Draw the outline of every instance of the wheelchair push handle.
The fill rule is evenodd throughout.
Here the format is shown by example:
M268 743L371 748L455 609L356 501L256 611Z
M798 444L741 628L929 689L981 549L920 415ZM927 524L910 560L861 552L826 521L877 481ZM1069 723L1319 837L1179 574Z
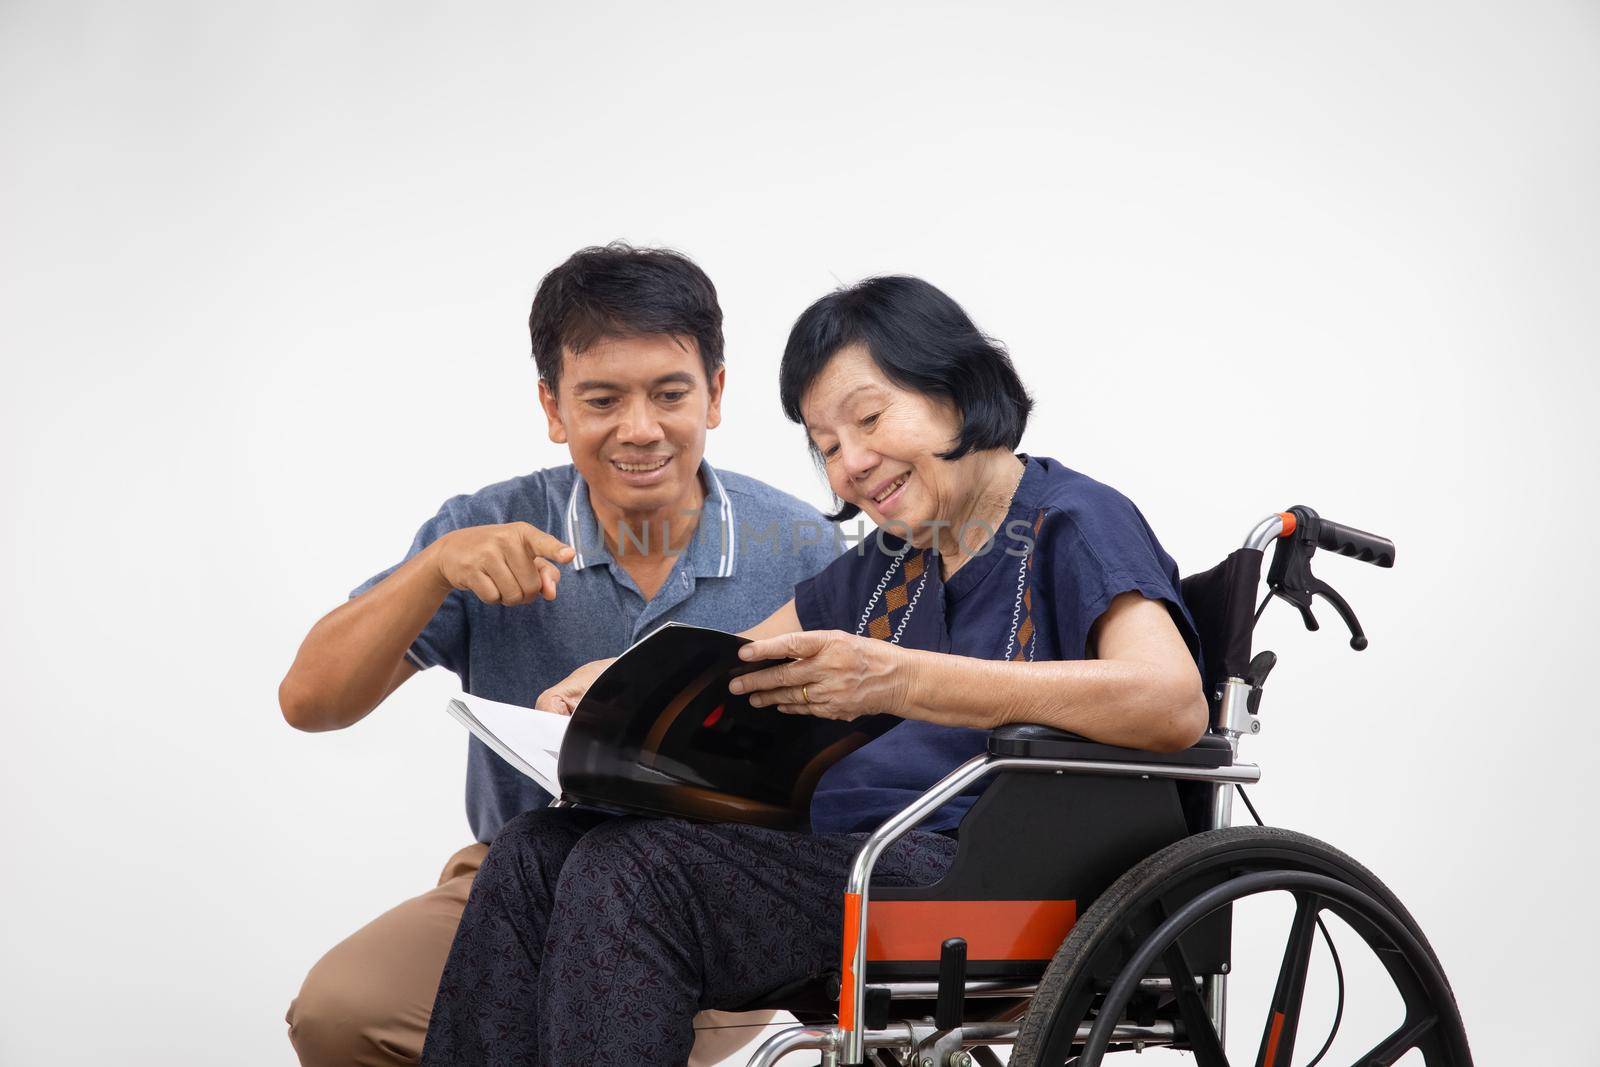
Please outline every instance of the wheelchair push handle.
M1316 543L1320 548L1384 568L1393 568L1395 553L1394 543L1389 539L1318 517L1317 524Z

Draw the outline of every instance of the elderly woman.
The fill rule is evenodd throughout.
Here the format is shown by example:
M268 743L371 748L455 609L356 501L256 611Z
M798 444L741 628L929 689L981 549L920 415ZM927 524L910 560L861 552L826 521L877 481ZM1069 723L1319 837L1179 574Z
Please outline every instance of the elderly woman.
M794 599L751 632L746 658L790 661L734 680L754 705L835 719L886 712L905 720L830 768L815 788L810 833L550 809L524 814L503 828L479 873L446 966L424 1051L424 1063L679 1064L689 1056L696 1010L741 1007L768 992L839 966L844 878L860 836L985 746L985 731L1015 721L1047 724L1114 745L1172 751L1196 742L1206 725L1193 625L1179 595L1177 570L1136 508L1119 493L1050 459L1015 454L1032 405L1004 350L980 332L953 299L919 278L885 276L833 293L808 308L791 331L780 371L783 408L806 432L846 520L864 510L879 531L797 588ZM876 867L878 884L929 884L946 869L971 795L959 797L897 843ZM591 664L540 697L539 707L557 711L574 705L603 664Z

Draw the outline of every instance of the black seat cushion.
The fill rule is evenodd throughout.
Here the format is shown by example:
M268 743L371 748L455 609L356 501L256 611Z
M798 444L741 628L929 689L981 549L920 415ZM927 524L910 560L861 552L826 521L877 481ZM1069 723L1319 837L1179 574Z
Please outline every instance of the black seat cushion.
M827 1015L837 1010L840 993L841 979L838 971L830 971L820 975L793 982L768 992L738 1007L738 1011L784 1010L797 1015Z
M1205 767L1229 766L1232 762L1232 749L1223 737L1207 733L1194 747L1174 752L1154 752L1097 743L1072 733L1034 724L1017 724L994 729L989 736L988 752L995 756L1074 760L1086 760Z

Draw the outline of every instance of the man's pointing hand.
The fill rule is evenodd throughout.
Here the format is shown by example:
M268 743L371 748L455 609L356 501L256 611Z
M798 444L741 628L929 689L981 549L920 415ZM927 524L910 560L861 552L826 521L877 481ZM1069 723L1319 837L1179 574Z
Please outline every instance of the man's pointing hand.
M521 605L540 597L547 601L555 599L560 579L559 565L572 561L574 549L527 522L513 523L467 527L447 533L429 546L440 581L453 588L469 591L488 604Z

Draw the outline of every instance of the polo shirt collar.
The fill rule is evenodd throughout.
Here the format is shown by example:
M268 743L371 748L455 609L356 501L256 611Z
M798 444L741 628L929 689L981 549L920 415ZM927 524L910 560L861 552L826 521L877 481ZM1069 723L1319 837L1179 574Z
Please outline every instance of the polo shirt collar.
M736 522L731 499L713 467L703 458L698 473L706 496L698 525L680 564L697 577L730 577L734 574L736 554ZM614 562L591 502L587 484L574 468L572 486L565 510L563 539L576 550L572 565L577 570Z

